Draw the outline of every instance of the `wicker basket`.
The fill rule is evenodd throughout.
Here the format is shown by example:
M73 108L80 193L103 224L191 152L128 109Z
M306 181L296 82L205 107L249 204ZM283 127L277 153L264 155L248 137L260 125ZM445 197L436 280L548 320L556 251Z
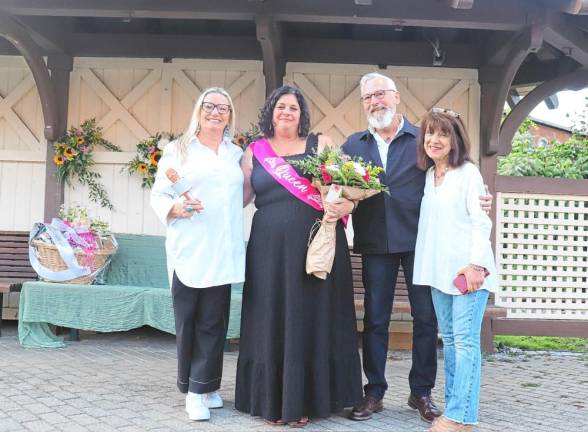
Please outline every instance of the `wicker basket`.
M97 270L103 266L117 250L116 244L110 236L102 241L102 248L96 250L92 258L87 257L84 252L76 252L75 257L80 265L86 267L90 267L92 273L67 281L60 281L60 283L77 284L91 284L97 276ZM39 240L33 240L31 243L36 250L39 262L45 267L53 271L60 271L67 270L68 267L62 258L56 246Z

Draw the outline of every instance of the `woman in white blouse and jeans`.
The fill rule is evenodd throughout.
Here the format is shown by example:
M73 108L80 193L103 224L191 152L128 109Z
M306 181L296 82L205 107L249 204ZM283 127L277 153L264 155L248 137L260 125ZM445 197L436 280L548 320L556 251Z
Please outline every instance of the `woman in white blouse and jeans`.
M491 221L479 204L479 196L485 194L482 176L469 157L470 142L459 114L446 109L434 109L422 119L420 136L417 148L417 163L423 169L427 170L424 196L422 201L415 255L413 283L417 285L427 285L431 287L433 301L444 346L445 396L445 414L436 420L430 430L434 432L456 432L471 431L478 420L481 366L480 337L481 326L488 295L497 289L496 269L490 241ZM467 285L467 294L462 294L452 283L458 274L464 275ZM485 278L485 269L490 274Z
M243 193L243 176L240 166L243 151L231 141L234 130L235 112L230 96L222 88L210 88L204 91L196 103L189 125L181 137L165 147L151 195L151 206L166 227L166 251L175 317L178 364L177 386L182 393L186 393L186 410L191 420L209 420L211 408L222 408L223 402L217 391L221 384L224 340L226 336L229 315L231 283L244 282ZM183 191L173 187L165 173L172 167L187 186L190 197L178 195Z

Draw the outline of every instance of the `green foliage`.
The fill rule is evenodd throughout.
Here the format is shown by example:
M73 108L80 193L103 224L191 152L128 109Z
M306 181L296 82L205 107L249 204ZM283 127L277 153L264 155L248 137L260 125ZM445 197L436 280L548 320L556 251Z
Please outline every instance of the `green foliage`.
M588 179L588 138L575 132L570 139L563 143L553 141L548 147L533 147L533 139L529 131L529 124L524 123L523 126L515 136L513 140L511 153L498 161L498 174L509 176L534 176L558 178L583 179Z
M71 127L54 145L54 156L53 161L57 167L59 180L71 185L73 180L77 178L79 183L88 187L90 200L98 203L103 207L113 209L107 193L100 181L101 177L99 173L91 171L91 167L95 164L93 157L93 152L96 146L100 146L108 150L120 152L121 149L103 138L101 128L97 127L95 118L84 122L78 127Z
M525 336L495 336L495 343L500 347L511 347L525 350L542 351L555 351L588 352L588 339L584 338L547 337Z
M304 173L312 176L314 180L318 180L324 185L336 184L339 185L357 187L363 189L371 189L379 191L387 191L387 187L380 182L379 175L383 172L383 168L366 163L360 158L352 158L345 154L339 149L335 149L327 147L320 153L314 153L299 161L291 161L290 163L295 166L301 168Z
M159 132L141 141L136 146L137 155L121 170L126 170L129 174L138 173L142 178L141 188L151 189L154 183L159 160L162 155L162 149L166 144L175 139L174 135L170 133L161 133Z

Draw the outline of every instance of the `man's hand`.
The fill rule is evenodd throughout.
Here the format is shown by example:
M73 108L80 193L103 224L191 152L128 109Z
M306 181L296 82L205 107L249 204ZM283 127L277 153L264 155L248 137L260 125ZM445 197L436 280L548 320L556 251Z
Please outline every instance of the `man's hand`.
M482 195L479 197L480 201L480 205L482 209L483 210L484 210L489 216L492 209L493 195L491 194L490 193L487 185L485 185L486 193L486 195Z

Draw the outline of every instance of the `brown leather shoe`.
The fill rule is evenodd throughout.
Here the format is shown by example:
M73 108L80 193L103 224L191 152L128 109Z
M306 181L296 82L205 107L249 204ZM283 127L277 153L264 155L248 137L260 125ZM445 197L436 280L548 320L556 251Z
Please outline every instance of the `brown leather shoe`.
M433 401L431 396L425 396L417 397L411 394L408 400L408 406L416 410L418 410L421 418L423 420L430 423L437 417L441 416L442 413Z
M360 421L369 420L372 416L373 413L377 413L383 411L383 404L381 399L378 399L373 396L366 395L362 401L359 405L355 406L352 410L349 417L351 420Z

